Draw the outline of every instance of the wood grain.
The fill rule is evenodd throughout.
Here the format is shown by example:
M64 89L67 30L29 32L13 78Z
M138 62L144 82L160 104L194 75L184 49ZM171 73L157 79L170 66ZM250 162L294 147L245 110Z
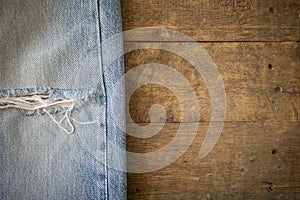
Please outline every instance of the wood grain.
M164 86L155 84L147 84L137 89L130 98L127 119L128 127L133 127L129 123L129 115L140 126L150 124L159 128L166 119L157 117L151 121L148 112L152 105L159 104L165 108L167 119L162 130L150 138L136 138L129 134L140 134L134 129L127 128L127 150L131 152L151 152L164 147L175 138L179 125L199 124L198 133L188 150L175 162L164 168L153 172L137 174L128 173L128 199L185 199L294 199L300 199L300 121L299 117L300 107L300 0L294 0L161 0L134 0L128 1L122 0L123 29L128 30L143 27L159 27L172 29L185 34L198 42L209 54L218 67L226 89L226 119L221 136L212 151L203 159L198 158L198 154L211 119L211 99L204 79L187 60L173 53L160 49L161 45L177 49L188 46L189 42L182 43L176 36L159 43L159 36L167 36L158 31L138 31L133 34L125 35L125 47L141 48L125 54L125 67L127 72L139 65L150 63L160 63L171 67L184 76L197 96L200 113L191 111L186 119L182 120L179 102L173 91ZM185 105L189 105L190 97L180 81L174 77L172 85L178 89ZM133 78L133 80L143 79L142 73ZM190 53L198 51L191 44ZM157 48L144 49L150 44ZM165 77L163 73L154 76ZM151 78L154 74L146 73ZM193 130L186 130L188 134Z
M160 170L149 173L137 174L128 174L128 199L243 199L299 199L300 195L300 175L299 171L300 159L300 138L300 122L226 122L221 136L217 144L208 156L202 159L198 159L198 154L209 123L200 123L198 133L194 141L188 150L174 163L167 167ZM172 140L176 135L176 131L178 127L178 123L167 123L159 134L148 139L139 139L131 137L127 137L127 150L135 152L147 152L162 148Z
M124 31L126 30L143 27L163 27L179 31L191 37L197 41L299 41L299 25L300 1L296 0L201 0L193 1L195 0L133 0L130 1L122 0L123 22Z
M299 121L300 105L300 64L299 60L300 50L299 44L294 42L288 43L200 43L208 52L218 67L225 84L227 106L226 121ZM199 114L200 120L206 122L210 121L211 111L211 105L210 96L206 84L201 76L190 63L177 55L163 50L153 49L132 51L125 56L126 68L127 71L139 65L146 63L161 63L169 66L175 69L187 79L198 98L198 102L200 109L200 113L190 112L185 122L195 122ZM155 104L160 104L164 106L167 112L168 122L181 122L181 116L179 103L174 93L164 86L153 84L148 84L138 89L133 95L130 100L130 115L135 122L151 122L148 113L151 106ZM190 99L189 92L182 87L182 83L177 81L174 76L173 84L180 92L184 97L183 101L189 105ZM128 42L124 45L134 45L143 46L144 44L139 42L135 43ZM171 43L175 49L187 44L175 43ZM132 78L137 80L143 78L142 75ZM154 122L160 122L165 121L162 119ZM165 76L162 72L161 76ZM282 87L282 91L278 90Z

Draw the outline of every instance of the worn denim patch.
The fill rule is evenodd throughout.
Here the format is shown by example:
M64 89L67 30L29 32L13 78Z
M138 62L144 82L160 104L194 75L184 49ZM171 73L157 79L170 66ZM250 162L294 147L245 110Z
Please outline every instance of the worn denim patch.
M109 51L122 50L122 44L121 40L107 51L101 44L102 41L121 31L121 13L119 1L105 0L71 0L67 1L57 0L16 0L2 2L0 8L0 163L0 199L126 199L126 156L115 153L111 143L125 149L125 132L115 125L125 123L125 107L120 106L117 114L113 113L113 99L118 99L118 103L122 105L125 101L122 95L113 94L114 85L124 73L123 64L123 58L118 58L112 63L105 63L105 56L112 56ZM119 171L107 165L107 160L123 165L125 170Z

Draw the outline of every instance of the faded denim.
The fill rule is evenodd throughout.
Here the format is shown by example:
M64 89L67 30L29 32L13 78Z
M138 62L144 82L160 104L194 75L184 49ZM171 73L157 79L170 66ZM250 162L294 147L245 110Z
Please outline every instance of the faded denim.
M109 52L101 45L101 41L108 39L115 34L121 32L121 24L120 3L116 0L101 0L97 1L85 0L0 0L0 99L23 96L29 93L36 93L50 96L46 101L51 102L59 101L63 99L70 99L76 102L71 113L75 130L72 134L68 134L50 118L49 114L58 121L64 117L69 107L59 106L48 108L49 115L42 108L31 111L18 108L12 108L0 109L0 199L126 199L126 169L122 171L115 170L106 164L108 159L122 166L126 166L126 157L115 152L110 143L125 149L125 133L115 125L125 123L124 95L117 96L112 92L115 84L123 74L123 58L116 59L113 63L103 62L103 55L110 56ZM118 99L120 106L116 116L113 112L113 106L112 99ZM122 40L114 46L110 47L109 51L122 49ZM70 123L62 123L66 129L70 129ZM0 107L6 105L0 102Z

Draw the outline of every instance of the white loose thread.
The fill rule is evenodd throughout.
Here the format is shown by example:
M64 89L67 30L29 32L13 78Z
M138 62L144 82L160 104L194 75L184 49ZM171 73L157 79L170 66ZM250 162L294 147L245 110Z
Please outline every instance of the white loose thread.
M95 120L96 121L86 122L82 122L78 121L72 117L71 118L71 113L74 107L74 103L72 103L72 104L65 112L65 114L63 118L59 121L58 121L44 108L43 110L52 120L57 126L63 130L68 134L70 134L74 133L75 129L75 128L71 120L78 123L83 125L92 124L98 122ZM67 120L67 124L71 127L71 130L69 131L65 128L64 128L62 124L65 119Z
M84 125L92 124L97 122L96 120L91 122L82 122L78 121L72 117L71 118L71 114L74 108L74 100L70 99L59 99L52 102L48 102L47 100L51 96L47 95L43 95L36 93L31 93L27 95L29 96L18 97L14 97L0 98L0 102L4 105L0 105L0 109L15 108L17 108L30 111L34 111L38 109L42 109L58 127L65 131L68 135L74 133L75 129L74 125L73 125L72 121ZM47 109L50 109L55 107L67 107L67 109L63 117L60 121L57 121L50 113ZM68 131L63 125L64 120L67 120L67 124L72 128Z
M66 117L66 115L62 118L65 119L63 118L67 118L67 120L69 124L71 127L71 131L69 131L61 125L63 121L62 119L59 123L46 109L43 109L44 112L51 118L53 122L57 124L58 127L64 130L67 134L71 134L73 133L75 129L73 124L70 122L69 117ZM66 113L67 115L67 110Z

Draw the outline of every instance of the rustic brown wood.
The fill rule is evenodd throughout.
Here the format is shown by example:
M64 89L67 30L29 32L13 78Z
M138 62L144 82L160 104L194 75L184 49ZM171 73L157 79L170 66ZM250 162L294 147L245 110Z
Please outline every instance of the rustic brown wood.
M122 0L123 28L127 30L143 27L160 27L172 29L190 36L206 49L219 69L225 84L227 98L226 121L221 136L212 151L203 159L198 158L198 154L210 121L211 111L211 101L205 81L192 65L182 58L170 52L160 50L161 45L177 48L188 45L188 42L182 43L175 36L160 44L158 35L165 36L162 32L138 31L125 36L125 47L144 47L151 42L158 48L137 50L125 54L125 66L127 71L139 65L149 63L159 63L167 65L175 69L187 79L197 96L201 113L190 112L186 121L182 121L179 102L174 93L165 87L154 84L148 84L140 88L131 96L129 107L130 115L138 125L144 126L150 123L155 126L161 126L164 119L159 117L150 122L148 111L153 104L161 104L167 110L167 122L162 130L150 138L143 139L127 136L127 150L133 152L151 152L164 147L175 137L180 123L189 124L197 124L197 117L200 116L198 134L190 147L177 161L162 169L153 172L138 174L128 173L128 199L263 199L300 199L300 122L299 118L300 106L300 16L300 1L296 0L188 0L134 0L130 1ZM180 82L174 80L174 84L184 97L184 102L188 105L190 98ZM137 131L127 128L128 134ZM135 79L143 79L140 74ZM197 50L190 48L191 53ZM192 130L187 130L188 135Z
M226 87L227 103L226 121L299 121L300 105L300 64L299 59L300 51L300 47L298 43L291 42L289 43L200 43L209 53L214 61L218 66ZM200 109L200 113L190 113L186 122L194 122L198 115L200 114L200 121L210 122L211 107L210 102L210 96L205 83L201 76L192 65L177 55L163 50L139 50L128 53L125 57L127 71L136 66L146 63L161 63L174 68L183 75L187 79L197 95ZM181 122L180 107L175 95L167 88L159 85L149 84L138 89L133 95L130 100L130 115L135 122L151 122L148 113L150 107L154 104L160 104L164 106L168 115L168 122ZM186 90L179 90L185 98L184 102L189 103L190 99ZM174 78L174 84L177 88L181 89L181 83ZM144 45L141 43L126 43L125 46L130 45ZM176 45L179 49L182 44L178 43L174 44L176 49ZM155 122L160 122L165 121L162 119ZM134 79L143 79L139 76Z
M135 0L122 0L123 22L123 26L125 30L143 27L162 27L177 30L189 36L198 41L299 41L299 26L300 1L298 0L203 0Z
M174 163L167 167L157 171L149 173L137 174L128 174L128 199L229 199L299 199L300 195L300 175L299 171L300 159L300 126L299 122L226 122L221 136L217 144L207 157L200 159L197 156L207 129L208 123L200 123L198 133L194 141L188 150ZM168 143L176 134L178 123L167 123L159 134L149 139L137 139L132 137L128 137L127 142L127 150L135 152L148 152L162 147Z

